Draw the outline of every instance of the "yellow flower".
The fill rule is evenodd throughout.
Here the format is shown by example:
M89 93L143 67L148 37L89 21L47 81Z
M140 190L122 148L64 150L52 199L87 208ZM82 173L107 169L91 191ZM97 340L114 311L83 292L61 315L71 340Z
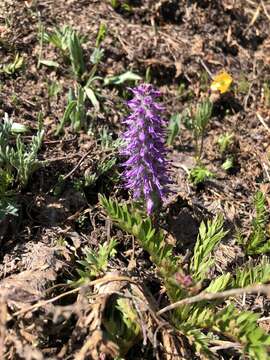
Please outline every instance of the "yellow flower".
M227 92L228 91L233 80L232 76L228 73L226 71L222 71L213 78L213 82L211 83L211 87L210 87L212 91L218 91L222 94Z

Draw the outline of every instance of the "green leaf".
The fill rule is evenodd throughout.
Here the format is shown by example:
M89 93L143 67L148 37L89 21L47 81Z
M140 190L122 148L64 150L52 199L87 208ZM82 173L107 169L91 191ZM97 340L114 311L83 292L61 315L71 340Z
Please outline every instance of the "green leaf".
M215 293L222 291L223 291L228 288L228 286L231 282L231 274L229 273L225 273L227 274L224 274L211 281L211 282L207 288L205 290L206 292Z
M19 123L14 123L13 121L11 128L11 132L14 134L18 134L27 132L28 130L27 126L24 125Z
M254 195L255 215L252 221L252 231L248 239L246 239L244 248L248 255L257 254L262 254L270 252L270 240L269 235L267 232L267 225L269 217L269 213L266 204L266 198L263 192L259 191Z
M127 81L138 81L142 79L140 76L130 71L128 71L124 73L119 75L106 77L104 80L104 85L118 85L123 83Z
M48 60L42 59L38 62L41 64L49 67L53 67L58 68L60 66L58 62L52 60Z
M169 122L168 131L168 136L167 143L170 147L172 145L175 139L179 134L180 130L181 116L178 112L177 114L172 115Z
M61 120L59 125L58 126L56 131L55 134L57 136L62 132L65 125L68 121L72 112L75 108L77 103L75 100L73 100L69 102L66 108L63 116Z
M103 23L101 23L99 27L98 33L96 39L96 43L95 45L97 49L99 47L101 43L104 39L106 35L107 29L106 25Z
M245 287L249 285L256 284L261 284L266 283L270 281L270 264L267 258L263 257L260 262L260 263L254 266L252 263L246 265L242 268L237 269L234 282L233 284L235 288L240 287L240 288Z
M96 97L95 93L91 88L87 87L84 88L84 89L87 96L91 102L97 112L98 111L100 110L100 106L99 102Z
M203 183L207 180L215 177L215 175L209 170L204 166L200 165L201 166L196 166L192 169L190 171L188 177L191 182L195 185L197 185Z
M221 215L217 215L212 221L207 220L207 226L203 221L201 224L199 230L199 235L198 235L194 250L194 254L191 262L190 269L193 275L196 280L201 281L205 278L208 271L213 262L211 255L212 252L215 248L226 235L228 232L223 230L223 219Z

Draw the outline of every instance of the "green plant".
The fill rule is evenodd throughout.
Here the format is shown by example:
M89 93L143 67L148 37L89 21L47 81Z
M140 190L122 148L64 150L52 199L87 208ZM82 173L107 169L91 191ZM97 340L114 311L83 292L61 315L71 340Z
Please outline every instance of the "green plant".
M171 302L183 300L182 304L172 311L169 319L175 328L183 334L195 348L198 353L203 354L207 359L214 358L215 354L211 350L211 344L214 339L227 339L232 342L236 342L243 356L249 356L250 359L259 360L267 359L269 354L270 337L257 324L259 315L246 311L241 312L231 303L225 306L224 301L207 301L202 298L199 302L192 304L185 303L185 299L194 294L194 291L201 292L199 284L206 280L212 264L212 253L227 233L223 229L223 219L218 215L214 220L201 224L199 233L190 266L190 276L183 276L181 259L173 255L174 250L172 245L167 243L165 239L165 233L160 229L154 227L151 220L147 217L133 205L129 207L125 204L120 204L116 201L104 197L99 195L100 202L112 220L121 228L134 236L145 251L149 253L150 257L163 281L166 292ZM205 292L219 292L239 284L240 279L245 279L245 285L261 280L266 281L269 277L269 271L261 271L262 267L256 269L251 277L246 275L246 270L236 274L235 282L230 273L224 274L211 281Z
M5 65L4 64L1 70L1 72L2 72L8 75L12 75L19 71L23 66L24 64L24 58L20 56L18 55L20 54L16 54L13 62Z
M130 71L127 71L127 72L114 76L109 76L104 79L104 85L120 85L124 83L125 82L136 81L134 82L141 80L141 77L138 75Z
M168 127L168 134L167 143L170 147L172 145L176 137L179 135L180 131L181 119L181 115L178 113L171 116L170 119Z
M213 221L208 221L206 225L203 221L200 225L199 232L194 250L194 255L191 261L190 267L190 271L192 275L195 280L200 281L204 279L208 270L212 266L214 262L211 256L212 253L215 248L225 236L227 232L223 230L223 218L220 216L216 216Z
M61 84L57 81L51 81L53 82L47 83L48 95L49 99L54 99L52 98L57 97L57 95L61 92L62 88Z
M217 141L221 154L225 153L230 147L233 143L234 139L234 135L235 134L226 132L226 133L220 135Z
M109 131L107 127L102 127L104 128L99 129L98 134L98 140L103 150L107 150L111 149L111 150L120 148L124 142L124 140L120 138L118 138L115 140L113 140L112 133L110 132Z
M72 91L69 92L69 101L71 104L74 100L75 101L75 105L69 116L71 123L72 131L73 129L76 133L82 129L87 129L86 114L86 108L85 104L86 100L86 95L81 85L77 85L74 92Z
M213 103L207 98L197 105L194 115L192 115L190 109L186 109L183 119L183 124L187 129L192 131L195 144L195 157L198 164L201 159L203 148L205 133L207 126L212 115L213 107Z
M120 6L119 0L110 0L110 3L113 9L117 9L118 7L119 6Z
M247 263L243 268L237 268L235 276L233 282L233 287L244 287L253 284L261 284L266 283L270 281L270 265L269 260L265 257L263 257L258 264L254 266L251 261L248 265Z
M200 75L200 87L203 92L207 92L207 91L209 88L209 79L210 81L209 75L207 71L202 71Z
M234 166L234 157L232 156L228 156L221 166L225 171L227 171L233 168Z
M128 11L126 12L130 12L132 11L132 7L128 0L123 2L120 0L109 0L112 7L112 8L116 10L120 8L123 10Z
M70 30L67 37L67 43L69 52L70 60L72 66L73 72L77 78L77 79L81 79L81 78L84 73L86 69L84 60L83 55L83 51L80 37L78 35L74 30Z
M0 171L0 221L2 221L6 215L10 215L17 216L18 212L18 209L15 202L14 197L14 192L10 189L12 185L14 180L12 176L7 169L5 170L1 168Z
M117 161L116 157L112 157L104 160L99 163L95 172L89 174L86 172L84 176L84 185L87 186L91 186L95 184L97 180L101 177L105 179L108 179L108 174L110 174L109 178L115 182L118 180L118 176L113 170Z
M270 241L269 234L267 230L267 225L269 220L269 216L266 205L266 198L263 192L259 191L254 195L255 216L253 217L251 226L252 226L251 234L246 238L240 233L238 235L238 240L243 246L245 251L247 255L258 254L262 254L266 253L270 251Z
M71 64L73 72L77 79L81 79L81 78L85 71L85 64L83 56L82 43L84 40L84 38L78 35L76 31L70 27L65 25L61 28L55 28L53 32L50 33L46 32L41 28L41 35L42 41L46 41L46 42L50 43L60 50L64 58L64 59L68 59ZM43 59L38 62L43 64L48 65Z
M213 103L208 99L207 99L198 104L197 106L194 118L193 119L193 132L195 140L195 149L196 159L199 161L201 158L203 147L204 139L206 128L212 115Z
M103 23L101 23L99 27L98 33L96 38L95 49L99 49L100 46L103 40L105 39L107 31L106 25Z
M71 123L72 131L73 129L76 133L82 129L87 129L86 114L86 108L85 104L86 100L86 94L81 85L77 84L74 92L71 88L69 91L67 101L67 106L65 110L64 114L57 128L55 135L59 135L63 130L65 125L69 122Z
M15 183L22 187L26 186L31 175L41 163L37 158L37 153L41 145L43 135L43 131L40 125L37 135L32 137L32 141L28 147L21 141L21 134L27 131L27 128L22 124L14 123L9 119L6 113L4 119L0 124L0 220L2 220L7 214L15 216L18 212L18 208L15 201L15 197L16 193L13 188ZM15 146L10 146L10 140L16 135L16 141Z
M22 142L20 134L16 136L16 144L13 148L9 145L9 141L12 135L12 122L9 120L6 114L4 121L0 125L0 167L9 173L15 172L15 180L23 187L27 185L30 175L42 164L37 158L37 154L41 146L44 133L42 126L42 121L39 121L39 127L37 135L33 136L31 142L28 146Z
M215 175L204 166L203 165L200 165L196 166L190 170L188 177L192 184L197 185L203 183L207 180L213 178Z
M168 130L167 145L173 145L174 142L176 137L180 135L180 127L182 123L188 128L190 125L191 127L190 121L189 110L187 109L181 113L173 114L170 118L169 124L168 126Z
M97 252L89 248L84 249L85 256L84 260L77 261L82 267L82 269L77 269L78 275L79 273L80 278L78 282L83 283L88 281L99 276L103 275L107 270L110 258L114 257L116 254L116 247L118 243L113 237L109 242L98 246L100 247Z

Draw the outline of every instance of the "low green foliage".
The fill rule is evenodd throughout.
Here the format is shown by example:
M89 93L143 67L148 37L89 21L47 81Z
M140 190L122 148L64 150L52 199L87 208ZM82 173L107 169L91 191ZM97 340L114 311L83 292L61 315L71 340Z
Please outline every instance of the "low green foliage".
M213 259L211 258L211 254L215 248L217 246L227 233L223 229L223 219L221 216L217 216L213 221L208 221L206 225L203 221L199 227L199 232L194 250L194 255L191 261L190 270L194 279L200 281L204 279L207 271L214 263Z
M53 45L61 51L65 59L68 58L71 64L73 72L77 79L80 79L84 73L86 69L83 54L82 46L82 42L84 41L83 37L79 36L75 30L65 24L61 29L55 28L53 32L49 33L44 31L42 35L43 36L43 40ZM40 63L46 64L46 60L40 59Z
M2 72L6 74L7 75L12 75L19 71L23 66L24 64L24 58L20 56L18 55L20 54L16 54L16 55L13 62L8 64L4 65L3 66L0 70Z
M130 82L130 81L134 82L141 80L141 77L138 75L130 71L127 71L127 72L114 76L109 76L104 79L104 85L120 85L124 83L125 82Z
M48 95L48 96L50 100L56 97L57 97L57 95L61 92L62 88L61 84L57 81L53 81L49 83L47 83Z
M132 7L129 1L129 0L124 1L118 0L109 0L110 3L113 8L113 9L117 10L119 9L123 10L127 12L131 12L132 11Z
M194 294L195 289L199 292L200 284L207 279L208 273L213 264L212 253L227 233L223 229L223 220L219 215L211 221L201 224L190 265L190 272L192 283L183 282L183 277L178 275L183 273L181 260L173 255L174 247L166 242L164 232L154 227L150 219L134 206L121 205L112 200L99 195L100 202L110 217L121 228L136 237L140 245L150 254L150 258L156 266L165 286L168 297L173 302L186 298ZM211 343L214 339L226 339L239 344L241 353L251 359L258 360L267 359L269 354L270 337L257 324L259 315L246 311L239 312L232 303L221 308L222 301L208 301L202 300L201 302L180 306L171 313L171 320L176 328L193 344L197 352L203 354L209 359L215 357L211 350ZM235 277L230 273L224 274L214 279L204 291L209 292L218 292L241 285L248 285L257 282L266 282L269 278L269 265L265 269L264 264L260 264L249 273L247 269L238 270Z
M99 129L98 134L98 142L100 142L100 144L103 150L109 150L118 149L123 145L124 141L123 139L119 138L118 137L115 141L113 138L113 133L109 131L107 127L102 127L104 128Z
M12 135L12 123L6 115L5 119L0 125L0 163L1 169L10 173L15 173L14 179L23 187L27 185L30 175L42 164L37 158L37 154L41 146L44 133L41 122L40 122L38 131L36 135L32 137L32 141L29 145L25 145L21 139L20 135L16 135L16 144L13 148L9 145L9 141Z
M15 202L14 197L14 193L10 188L12 187L13 181L14 180L12 176L6 168L6 170L2 169L0 169L0 221L3 220L6 215L10 215L17 216L18 212L18 209Z
M113 237L109 242L101 245L99 245L99 250L95 251L89 248L84 249L85 256L84 260L77 261L82 267L82 269L77 269L78 275L79 273L80 278L78 282L83 283L88 281L101 275L105 273L108 267L109 259L116 255L116 250L117 242Z
M6 113L4 120L0 124L0 220L4 218L7 214L13 215L17 215L18 209L14 200L15 195L14 186L16 184L20 187L24 187L26 186L31 175L41 164L37 157L38 150L40 149L43 137L43 131L41 123L37 135L32 137L32 142L28 145L24 144L21 138L21 134L28 130L24 125L11 122ZM14 146L10 146L10 140L16 135L16 142Z
M174 142L176 137L180 134L181 117L182 116L178 113L171 116L170 119L168 127L168 136L167 143L170 147Z
M230 147L233 143L234 139L234 135L235 134L226 132L226 133L220 135L218 138L217 142L219 146L219 151L220 149L221 154L225 153Z
M111 158L107 159L105 159L98 164L97 167L96 171L93 171L95 172L89 174L86 172L84 176L84 186L91 186L95 184L98 179L102 177L102 179L106 181L108 178L115 182L119 179L118 178L117 174L113 171L115 167L115 165L117 161L116 157L112 156Z
M67 100L68 102L63 116L57 128L55 135L59 135L63 131L64 127L67 123L71 123L71 127L76 133L82 129L87 130L86 113L86 108L85 104L86 100L86 95L82 87L78 84L75 88L74 92L71 88L69 91Z
M73 72L77 78L78 79L82 78L81 77L84 73L86 69L84 60L83 55L82 45L80 39L80 38L77 33L73 30L71 30L67 39L68 48L69 52L70 59L73 71Z
M226 171L228 171L233 168L235 164L234 163L235 161L233 156L228 156L224 162L223 162L221 166L223 170L224 169Z
M269 218L269 216L266 205L266 198L263 192L259 191L254 196L255 215L252 220L252 230L250 235L246 239L240 232L238 235L238 241L243 245L245 252L249 255L258 254L262 254L266 253L270 251L270 239L269 234L267 230L267 226Z
M120 347L120 354L125 355L130 348L136 343L139 337L140 340L141 336L140 317L135 309L134 304L130 299L124 298L120 296L114 296L109 308L106 312L104 319L103 324L107 332L115 343Z
M193 118L192 125L195 142L196 150L196 156L197 160L200 160L202 153L203 149L203 145L206 128L212 115L213 105L213 104L209 99L205 99L205 100L198 104L196 110L195 115Z
M190 170L189 175L189 180L190 180L192 184L197 185L203 183L207 180L213 178L214 178L215 175L203 165L199 165Z
M246 265L242 268L238 268L236 271L235 277L233 283L233 287L243 287L254 284L261 284L266 283L270 281L270 264L268 259L263 257L258 264L254 266L255 265L251 263Z
M213 104L208 97L202 101L203 102L198 103L193 115L191 109L186 109L183 113L183 123L186 128L192 131L195 144L195 157L197 162L200 163L201 158L203 149L205 133L209 122L211 118L213 110Z
M150 218L143 219L141 212L137 209L129 209L126 204L120 206L117 202L110 199L108 200L103 196L99 194L99 199L102 205L106 210L111 218L118 223L120 227L135 236L139 241L141 246L151 255L151 259L160 270L166 273L167 277L170 273L174 274L176 269L175 268L176 264L173 260L173 249L172 245L166 243L165 241L163 232L155 229L152 224Z

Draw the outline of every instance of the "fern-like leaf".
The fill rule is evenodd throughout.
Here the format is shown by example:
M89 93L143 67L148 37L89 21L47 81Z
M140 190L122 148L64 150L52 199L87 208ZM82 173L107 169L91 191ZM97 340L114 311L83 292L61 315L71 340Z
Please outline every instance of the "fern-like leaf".
M223 230L223 219L221 216L217 216L212 220L207 222L207 226L203 221L200 226L199 232L194 250L194 255L192 259L190 269L194 279L200 281L204 279L209 269L213 263L213 260L211 256L211 253L224 237L226 236L227 232Z
M266 204L266 198L263 192L259 191L254 195L254 201L255 209L256 213L252 221L252 231L249 237L246 242L245 250L248 255L257 254L262 254L270 252L270 241L269 236L267 236L266 226L269 218L267 211Z

